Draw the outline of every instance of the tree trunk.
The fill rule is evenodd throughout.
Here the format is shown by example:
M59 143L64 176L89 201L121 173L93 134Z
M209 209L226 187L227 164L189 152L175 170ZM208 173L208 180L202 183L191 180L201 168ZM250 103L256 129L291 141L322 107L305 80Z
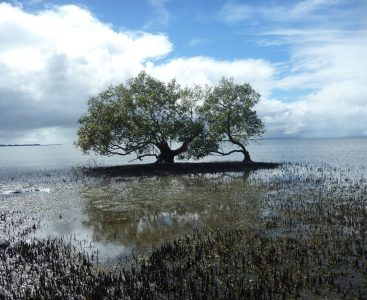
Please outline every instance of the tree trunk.
M160 153L156 162L157 163L174 163L174 158L182 153L187 151L189 143L193 140L191 139L187 139L189 140L184 141L180 147L174 150L172 150L166 141L162 141L159 145L159 147Z
M242 150L243 150L244 157L243 162L252 162L249 152L245 149L245 148L244 146Z
M243 144L237 140L233 138L229 131L228 130L227 135L228 137L231 142L236 145L240 147L242 152L244 156L243 162L252 162L249 152L248 152Z
M166 141L163 142L162 141L159 147L160 153L156 162L157 163L174 163L175 151L171 149Z

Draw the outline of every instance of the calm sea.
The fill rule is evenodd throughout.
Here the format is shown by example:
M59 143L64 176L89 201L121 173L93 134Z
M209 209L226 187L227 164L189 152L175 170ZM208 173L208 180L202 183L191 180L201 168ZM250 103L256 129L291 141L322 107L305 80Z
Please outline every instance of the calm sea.
M341 139L270 139L253 142L248 146L253 161L288 162L303 162L316 164L323 163L330 165L355 167L367 165L367 138L345 138ZM121 156L107 157L95 155L84 155L71 145L56 145L54 146L14 147L0 147L0 180L5 180L12 177L52 170L68 170L73 167L103 165L115 165L129 163L134 157L125 157ZM235 154L231 156L219 157L208 157L204 160L235 160L241 159L241 156ZM144 162L152 162L152 160L144 160ZM134 163L139 163L139 161L134 161Z

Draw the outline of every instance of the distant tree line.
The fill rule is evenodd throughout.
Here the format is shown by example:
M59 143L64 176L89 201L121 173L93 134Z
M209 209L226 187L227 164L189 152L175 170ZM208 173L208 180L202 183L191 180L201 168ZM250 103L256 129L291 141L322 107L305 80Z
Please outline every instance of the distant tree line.
M251 158L246 146L250 138L261 136L264 131L264 125L253 108L260 101L260 95L248 84L235 84L233 79L222 78L217 85L210 87L204 87L197 85L183 87L174 79L167 83L161 81L141 71L136 77L130 78L126 83L110 87L95 96L90 98L88 102L88 111L79 120L80 125L76 145L85 153L92 151L102 155L126 155L135 154L137 160L152 155L158 163L173 163L176 157L180 159L198 159L212 154L227 155L237 152L242 153L245 162L250 162Z

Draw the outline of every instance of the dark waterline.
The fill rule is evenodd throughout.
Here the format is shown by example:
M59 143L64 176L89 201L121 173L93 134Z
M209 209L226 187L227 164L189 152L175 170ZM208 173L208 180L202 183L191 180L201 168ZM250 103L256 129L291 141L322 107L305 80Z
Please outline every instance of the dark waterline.
M253 141L248 147L254 161L273 162L293 162L320 163L338 166L348 166L352 167L367 166L366 154L367 152L367 138L343 138L341 139L272 139ZM33 172L47 171L54 170L69 170L74 167L89 166L107 166L128 164L135 156L122 157L120 156L106 157L95 155L84 155L72 145L56 145L51 147L0 147L0 180L6 180L11 177L23 176L28 173L31 177ZM213 156L207 157L201 161L228 160L242 160L241 154L234 155L227 157ZM153 162L152 158L142 161L135 161L132 163L146 163Z

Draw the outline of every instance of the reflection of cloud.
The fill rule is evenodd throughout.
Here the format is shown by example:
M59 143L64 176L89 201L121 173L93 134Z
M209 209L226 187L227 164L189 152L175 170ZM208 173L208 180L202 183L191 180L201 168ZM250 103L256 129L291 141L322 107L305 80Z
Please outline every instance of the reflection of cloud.
M249 189L241 177L228 181L221 177L208 179L201 177L191 177L178 176L163 178L143 178L119 182L102 181L94 185L88 184L80 194L85 204L85 213L89 221L84 224L93 230L93 239L99 241L119 242L126 246L141 249L158 243L163 240L172 239L178 235L190 232L194 226L228 226L234 223L244 223L249 222L254 209L252 205L256 202L251 202L252 197L257 197L257 193L248 197Z
M137 224L137 234L143 234L144 232L153 230L159 226L170 226L177 225L180 227L188 226L192 227L194 223L199 220L199 215L196 211L195 213L191 212L179 213L176 211L172 212L161 212L157 215L151 215L140 218Z

